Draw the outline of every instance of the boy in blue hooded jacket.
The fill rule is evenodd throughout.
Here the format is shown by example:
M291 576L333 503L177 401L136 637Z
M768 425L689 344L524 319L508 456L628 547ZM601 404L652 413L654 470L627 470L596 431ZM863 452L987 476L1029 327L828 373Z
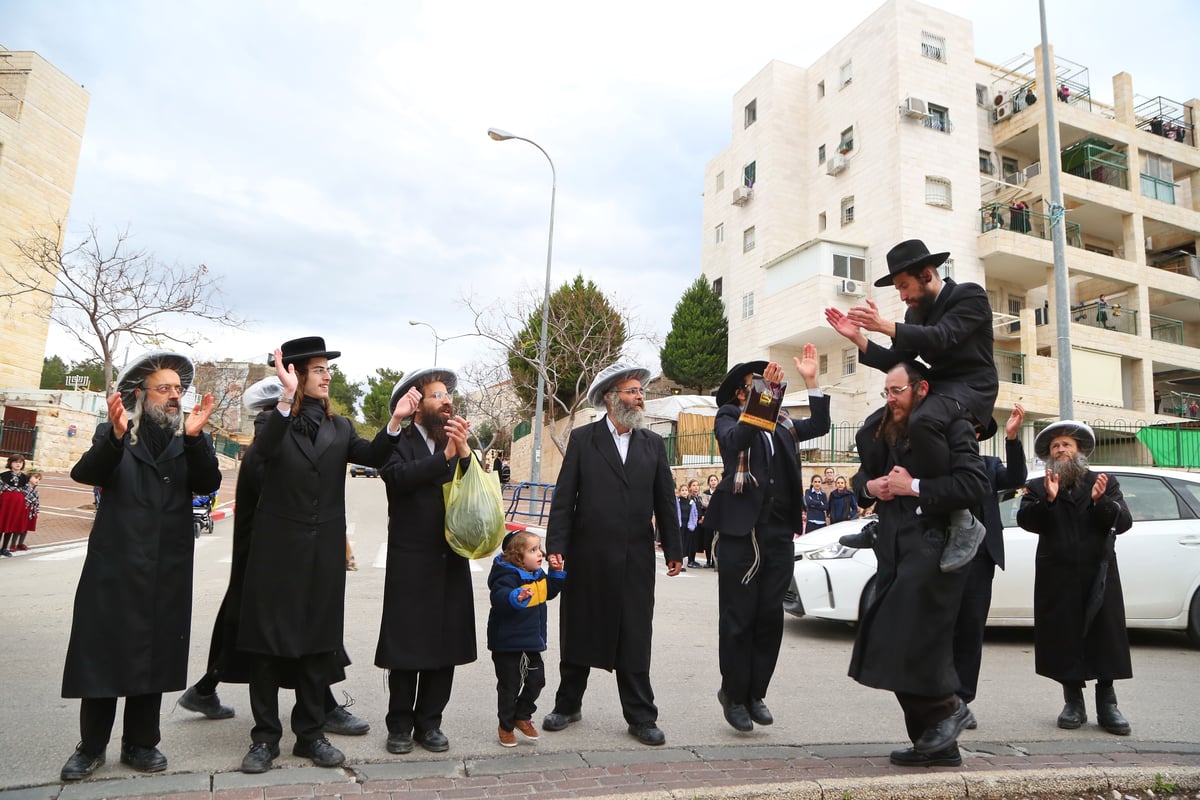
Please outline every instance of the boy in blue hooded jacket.
M566 577L561 556L551 556L549 573L542 569L543 553L541 537L522 530L506 536L501 553L496 556L488 580L491 602L487 631L488 648L491 652L497 677L499 739L501 746L514 747L517 743L514 729L520 731L526 739L537 741L538 733L531 720L536 708L536 701L546 682L541 653L547 648L547 602L561 592Z

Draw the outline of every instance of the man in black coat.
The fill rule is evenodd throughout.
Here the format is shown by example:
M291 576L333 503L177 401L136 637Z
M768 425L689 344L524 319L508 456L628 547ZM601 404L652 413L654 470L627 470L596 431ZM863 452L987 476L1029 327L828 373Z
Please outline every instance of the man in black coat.
M986 622L990 607L995 567L1004 568L1003 522L1000 517L999 492L1017 489L1024 485L1027 475L1024 448L1018 437L1025 413L1020 404L1016 404L1005 426L1006 460L991 456L982 456L990 490L982 500L980 518L986 530L985 541L966 569L967 577L954 634L954 661L960 684L957 693L964 703L972 703L976 696ZM977 435L981 442L992 438L998 430L994 419L990 419L987 428ZM974 715L968 711L967 729L975 729L977 725Z
M455 667L473 662L477 658L472 587L468 560L452 550L446 540L443 486L468 465L472 455L467 442L469 423L454 413L453 394L458 380L451 370L427 367L408 374L394 387L390 401L394 410L405 396L416 400L405 415L414 417L402 433L381 473L388 497L388 546L382 617L375 664L388 671L389 698L386 749L393 754L411 753L415 742L429 752L445 752L450 742L441 729L443 712L451 696Z
M80 698L80 743L61 771L63 781L84 779L104 762L119 697L126 697L120 761L141 772L164 771L168 760L156 746L160 740L159 716L163 692L183 689L186 679L191 614L194 537L192 531L192 495L216 492L222 479L211 439L202 431L216 404L207 393L185 421L180 399L195 377L191 360L179 354L156 350L135 360L118 376L117 391L108 398L108 422L98 425L90 448L70 472L75 482L103 488L104 500L96 515L76 594L61 695Z
M887 453L885 463L869 467L865 461L853 481L862 506L874 503L879 518L874 548L878 564L873 591L859 625L849 671L850 676L863 685L893 691L904 712L906 729L913 746L891 752L890 761L897 766L956 766L962 763L956 741L967 720L968 707L956 695L959 684L953 661L953 630L960 606L967 573L941 571L939 561L950 513L975 505L988 489L973 426L961 415L947 423L948 466L938 473L916 459L912 439L917 433L908 424L915 410L928 400L929 384L918 365L908 361L893 368L886 376L887 415L872 433Z
M1118 709L1113 680L1133 677L1121 583L1115 550L1115 537L1132 528L1132 519L1115 476L1091 471L1088 462L1096 442L1094 431L1081 421L1065 420L1048 425L1035 439L1035 454L1047 463L1046 475L1028 481L1016 520L1023 529L1039 535L1034 584L1035 672L1062 683L1065 705L1056 722L1061 729L1077 729L1087 720L1082 691L1087 680L1096 680L1097 717L1102 728L1115 735L1129 735L1131 726Z
M903 324L884 319L871 299L845 313L836 308L826 308L826 320L842 335L858 346L860 363L886 372L901 362L919 359L929 366L927 373L931 395L915 410L909 423L914 459L932 474L944 474L950 460L946 430L950 421L961 417L982 428L992 416L999 386L994 360L992 314L985 290L975 283L958 284L951 278L942 279L936 269L948 259L949 252L931 253L922 241L914 239L898 244L887 253L889 273L873 283L877 287L895 286L907 308ZM946 571L963 568L973 557L986 534L982 526L971 526L968 513L952 517L951 533L941 567ZM883 449L858 453L870 472L888 457ZM889 349L869 340L863 331L883 333L893 340ZM868 422L877 423L884 414L877 412Z
M669 577L677 575L683 563L675 490L662 437L646 428L642 385L650 371L620 362L601 370L587 390L593 409L607 409L605 417L572 431L552 501L547 530L547 550L551 558L561 557L572 579L560 606L560 682L552 712L543 719L545 731L559 731L582 718L582 702L591 667L615 671L623 714L630 734L645 745L662 745L666 736L657 725L658 713L649 677L656 575L654 521L658 528Z
M798 451L799 442L826 434L830 427L829 400L817 386L817 350L812 344L806 344L802 359L793 360L809 391L810 418L794 422L784 413L772 432L738 421L751 390L751 379L758 373L770 384L781 385L785 374L779 363L759 361L737 364L731 369L716 394L718 409L714 429L724 466L723 477L711 499L705 518L714 535L713 550L718 572L719 602L719 657L722 682L718 695L726 721L738 731L752 731L754 723L769 725L774 720L764 701L777 661L783 635L783 600L794 569L793 536L803 530L804 494Z

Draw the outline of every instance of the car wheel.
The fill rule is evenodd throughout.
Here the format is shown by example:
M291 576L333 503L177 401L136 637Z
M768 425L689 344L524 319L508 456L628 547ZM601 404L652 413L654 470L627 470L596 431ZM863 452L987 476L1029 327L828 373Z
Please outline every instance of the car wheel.
M868 609L875 602L875 591L876 579L873 575L868 581L864 587L860 600L858 612L858 623L862 621Z
M1200 588L1193 596L1190 606L1189 621L1187 631L1188 637L1194 647L1200 648Z

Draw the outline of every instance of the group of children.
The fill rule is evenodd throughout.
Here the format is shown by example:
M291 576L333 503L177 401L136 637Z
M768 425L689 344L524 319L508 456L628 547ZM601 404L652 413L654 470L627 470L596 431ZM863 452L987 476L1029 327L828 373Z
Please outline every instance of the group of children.
M28 532L36 530L39 507L38 487L41 477L41 472L25 473L25 458L17 454L8 456L6 472L0 473L0 545L0 556L13 557L13 551L28 551L25 541Z
M824 481L820 475L814 475L809 488L804 494L805 514L805 527L803 533L807 533L822 529L825 525L854 519L860 513L854 492L849 488L847 480L841 476L834 476L833 468L826 468Z
M719 480L718 475L712 474L707 477L707 489L701 493L698 479L691 479L687 484L679 484L676 491L676 501L678 505L680 529L683 546L683 556L685 561L682 571L688 569L715 568L715 562L712 555L712 533L704 525L704 516ZM699 551L704 552L707 561L702 565L695 560Z

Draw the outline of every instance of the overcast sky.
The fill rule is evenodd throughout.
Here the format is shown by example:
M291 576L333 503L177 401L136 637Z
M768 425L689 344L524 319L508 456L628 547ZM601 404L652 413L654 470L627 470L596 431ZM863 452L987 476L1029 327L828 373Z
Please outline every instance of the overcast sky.
M546 158L524 141L493 142L485 132L495 126L537 141L554 160L558 175L552 285L581 273L617 299L650 332L664 337L680 293L698 276L703 166L729 143L732 94L773 58L807 67L881 4L875 0L692 2L454 2L174 0L0 0L0 43L11 50L34 50L89 90L90 106L69 222L74 231L95 223L108 234L128 226L141 246L168 263L205 264L219 276L239 313L255 321L245 331L212 331L193 354L200 358L252 359L294 336L323 335L351 379L363 379L379 365L409 371L433 361L433 334L408 320L427 322L444 338L474 330L463 296L487 302L542 295L551 181ZM1146 5L1144 26L1128 28L1133 6L1123 0L1047 0L1049 37L1059 56L1089 68L1093 96L1111 101L1111 75L1128 70L1138 94L1184 101L1198 94L1194 34L1200 27L1200 2L1161 0ZM976 56L1003 64L1040 42L1037 0L931 1L975 22ZM487 354L479 339L461 338L439 346L440 364L457 368ZM47 353L76 357L64 337L53 332ZM657 352L643 347L636 356L657 368Z

